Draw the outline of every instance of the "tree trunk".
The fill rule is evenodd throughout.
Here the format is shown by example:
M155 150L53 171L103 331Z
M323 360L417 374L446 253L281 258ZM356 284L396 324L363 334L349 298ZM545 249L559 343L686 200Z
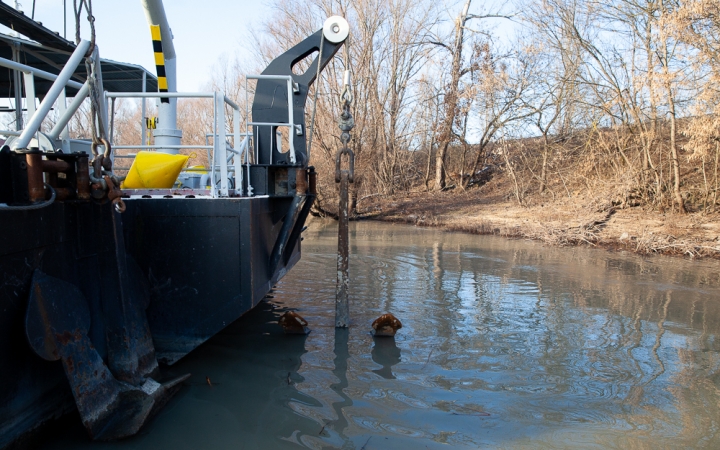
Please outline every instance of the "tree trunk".
M547 131L543 136L544 141L543 142L543 148L542 163L540 179L540 184L539 193L541 194L545 192L547 181L547 164L549 148L548 142Z
M445 96L445 116L442 125L439 139L438 140L438 151L436 157L436 165L435 190L441 190L445 188L446 184L446 177L445 164L447 151L453 136L452 128L457 110L459 85L462 59L462 50L464 39L464 26L466 22L471 0L466 0L462 11L456 20L455 27L455 40L452 52L453 58L451 72L451 81Z
M671 92L669 97L670 115L670 122L671 128L670 143L671 159L673 171L673 193L675 201L678 205L680 213L686 213L686 211L680 190L680 173L676 139L676 123L674 98L672 98L672 94Z

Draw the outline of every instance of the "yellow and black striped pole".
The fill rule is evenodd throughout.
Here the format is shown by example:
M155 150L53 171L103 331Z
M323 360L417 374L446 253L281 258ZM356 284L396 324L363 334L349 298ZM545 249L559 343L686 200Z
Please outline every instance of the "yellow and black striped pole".
M156 67L157 72L158 88L158 92L168 92L168 85L165 68L165 61L162 46L160 26L158 25L151 25L151 34ZM160 101L164 103L169 103L169 98L164 97Z

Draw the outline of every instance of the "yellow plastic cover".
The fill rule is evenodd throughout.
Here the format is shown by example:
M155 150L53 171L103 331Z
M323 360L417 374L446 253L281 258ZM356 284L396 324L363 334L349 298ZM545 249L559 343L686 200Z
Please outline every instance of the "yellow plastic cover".
M135 159L121 188L130 189L146 189L151 188L156 189L171 188L175 182L180 172L187 162L190 156L178 154L176 155L156 152L144 151L139 151Z

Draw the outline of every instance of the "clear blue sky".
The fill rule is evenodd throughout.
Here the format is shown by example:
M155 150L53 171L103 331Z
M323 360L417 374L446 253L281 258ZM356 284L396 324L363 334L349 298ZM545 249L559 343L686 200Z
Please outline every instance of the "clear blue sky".
M266 0L166 0L164 4L169 23L173 32L178 68L178 88L182 91L197 91L209 80L212 67L224 53L230 59L237 54L241 57L249 55L242 39L248 35L250 26L271 16L272 12ZM93 0L92 5L96 23L97 40L102 58L142 65L154 73L155 69L149 29L140 0ZM46 27L63 35L63 0L35 0L35 20L41 21ZM74 42L75 34L75 24L72 12L72 0L67 0L67 38ZM31 16L33 0L19 0L26 16ZM83 16L82 38L88 39L87 18ZM2 0L14 6L14 0Z

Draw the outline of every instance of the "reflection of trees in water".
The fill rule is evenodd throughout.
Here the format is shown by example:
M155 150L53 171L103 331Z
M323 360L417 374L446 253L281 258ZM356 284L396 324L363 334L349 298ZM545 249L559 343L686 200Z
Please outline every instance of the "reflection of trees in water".
M476 361L483 356L495 356L491 361L506 370L519 365L534 372L531 378L540 384L554 379L553 392L578 391L617 399L621 403L610 411L616 411L615 420L625 421L639 427L658 421L672 423L665 395L667 369L672 367L671 373L681 373L698 384L696 373L698 365L676 358L676 341L696 335L693 329L705 336L717 334L720 315L718 305L713 296L702 290L709 279L716 279L713 271L705 275L678 273L671 261L668 267L633 257L628 260L618 257L593 259L578 254L568 263L523 249L485 253L483 259L463 258L459 247L450 258L446 257L449 246L437 243L431 248L428 277L434 297L444 300L448 310L437 314L438 336L450 335L446 347L456 350L433 358L433 362L447 369L477 367ZM470 348L483 350L477 358L450 357ZM695 410L706 419L710 416L690 403L681 407L684 414ZM623 412L622 403L645 411L637 415ZM474 295L460 294L467 281L475 285ZM477 331L477 336L468 336L461 325L470 323ZM682 429L684 434L691 434L694 427ZM717 404L718 393L713 391L712 397ZM717 294L717 283L710 288ZM682 367L670 366L679 363Z
M680 433L688 446L705 446L705 441L691 440L692 436L713 434L711 430L720 429L718 405L720 382L718 331L720 326L720 302L715 301L720 287L717 264L691 265L682 260L648 259L583 249L554 249L518 242L464 235L429 233L433 240L408 233L386 237L394 243L363 250L357 259L372 258L373 264L355 263L354 267L368 272L358 274L361 279L380 281L374 286L363 286L363 305L389 305L402 312L409 341L401 340L404 363L416 364L433 377L432 382L449 390L464 389L459 383L472 381L475 391L527 390L547 393L550 404L560 398L570 403L561 413L615 423L616 428L628 427L628 446L636 445L645 429L658 429L671 434ZM377 341L369 356L384 368L371 370L381 376L393 377L392 363L385 365ZM462 379L455 369L472 370L472 380ZM417 235L426 237L426 230L418 230ZM338 429L348 425L337 422Z

